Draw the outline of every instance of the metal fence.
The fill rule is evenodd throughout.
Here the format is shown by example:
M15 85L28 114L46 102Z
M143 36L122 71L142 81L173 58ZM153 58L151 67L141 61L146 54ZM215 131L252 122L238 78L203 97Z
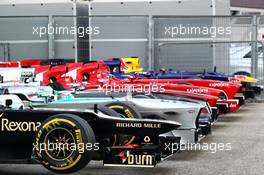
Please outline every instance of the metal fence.
M161 43L164 44L174 42L182 43L188 42L186 43L201 42L220 42L241 41L248 41L252 40L251 32L253 28L252 16L245 16L233 17L227 16L207 17L209 16L191 17L164 16L160 17L154 17L155 26L154 31L154 51L154 67L156 70L159 66L159 62L164 62L160 56L159 48L158 48ZM202 45L195 44L195 47L191 47L185 44L180 47L176 48L169 54L174 55L178 55L185 54L186 58L188 54L188 58L189 59L185 60L186 65L185 66L177 61L176 58L174 61L183 66L182 69L187 69L190 71L194 70L197 64L204 65L204 68L207 69L211 68L214 64L214 55L217 50L209 45L200 44ZM190 51L190 48L192 52L188 52L182 53L187 47ZM198 63L192 68L190 67L192 62ZM199 63L196 62L200 59Z
M47 27L49 20L47 16L27 16L11 17L5 16L7 17L0 17L0 43L7 43L5 44L8 48L9 52L9 60L17 60L31 58L44 59L48 59L49 47L49 42L48 35L42 36L41 37L34 33L33 27L38 26L43 26Z
M123 57L129 57L138 56L142 58L142 65L147 68L150 49L148 46L149 40L149 22L147 16L106 16L108 17L102 16L94 16L90 18L91 25L95 28L97 27L100 32L98 34L94 33L91 35L90 46L91 46L90 53L92 60L99 60L103 58L107 58L114 57L118 58Z
M0 60L38 59L46 59L59 58L70 59L78 61L96 60L113 57L126 57L137 56L142 58L142 65L145 69L152 70L158 70L160 67L191 71L205 69L212 70L215 65L223 72L231 74L236 70L247 71L259 77L263 77L261 67L263 63L261 59L263 56L261 44L264 34L264 17L255 15L251 16L141 16L137 15L113 16L61 16L24 16L0 17L0 43L5 43L0 46ZM251 51L250 57L242 58ZM46 28L44 32L41 28ZM49 33L49 29L54 32ZM38 28L37 33L34 29Z
M263 65L263 42L254 41L217 41L213 42L201 41L197 41L195 42L180 42L160 43L157 52L159 56L157 60L158 62L158 67L169 69L176 71L196 71L201 72L205 71L210 72L217 70L217 72L222 72L230 75L234 75L238 73L246 75L251 75L255 77L259 80L259 84L263 85L264 81L263 76L264 76ZM258 51L256 61L252 52L252 48L256 45ZM190 58L189 53L191 49L192 53L194 56ZM176 50L179 54L174 54Z
M9 61L10 59L10 44L8 43L1 42L0 45L0 61Z

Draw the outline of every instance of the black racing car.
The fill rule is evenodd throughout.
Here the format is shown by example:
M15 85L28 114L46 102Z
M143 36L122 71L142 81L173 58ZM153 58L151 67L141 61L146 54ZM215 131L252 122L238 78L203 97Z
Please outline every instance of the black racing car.
M158 162L178 151L175 147L179 144L181 138L173 137L166 137L159 134L170 132L179 127L180 123L164 120L136 119L125 119L119 118L117 113L111 109L95 106L93 110L47 109L42 108L40 109L30 107L13 110L11 106L13 102L11 99L7 99L4 105L0 105L0 163L31 163L38 162L51 171L58 173L71 173L79 170L88 164L90 160L103 160L104 165L113 166L133 166L154 167Z

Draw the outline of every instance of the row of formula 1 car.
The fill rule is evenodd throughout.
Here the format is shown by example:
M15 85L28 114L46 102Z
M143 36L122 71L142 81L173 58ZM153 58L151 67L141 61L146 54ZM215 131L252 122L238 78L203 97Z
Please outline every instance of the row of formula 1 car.
M0 161L6 163L17 161L28 163L37 161L50 170L60 173L74 172L82 168L91 160L103 160L104 165L113 166L136 166L151 167L178 151L179 145L196 143L211 132L211 125L216 122L219 116L224 116L225 113L237 111L245 102L245 96L252 99L262 91L262 87L247 85L256 81L250 77L237 75L231 78L225 75L215 72L181 72L181 77L175 76L179 72L167 72L163 69L160 73L144 72L139 66L139 58L126 58L122 59L109 59L101 61L95 61L84 63L68 63L63 60L53 60L46 62L39 60L26 60L15 62L4 62L0 64L1 85L0 94L0 111L1 129L0 138L5 141L1 143ZM58 147L50 149L44 146L49 143L63 145L80 145L75 149ZM91 149L87 149L83 144L89 144Z

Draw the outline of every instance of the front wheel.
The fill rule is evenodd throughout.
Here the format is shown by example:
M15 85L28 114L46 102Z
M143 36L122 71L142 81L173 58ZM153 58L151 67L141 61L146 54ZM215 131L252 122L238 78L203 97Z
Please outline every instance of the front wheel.
M84 120L76 115L68 114L60 114L50 117L44 121L40 127L37 133L34 144L34 153L36 157L44 167L56 173L70 173L75 172L81 169L87 165L91 159L96 146L95 141L95 136L93 131L89 124ZM91 149L86 149L89 143Z

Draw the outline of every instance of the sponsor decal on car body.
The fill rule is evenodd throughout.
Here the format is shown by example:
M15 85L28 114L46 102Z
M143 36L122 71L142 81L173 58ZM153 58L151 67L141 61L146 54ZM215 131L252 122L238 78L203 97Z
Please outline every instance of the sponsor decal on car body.
M187 92L198 93L208 93L208 89L198 88L196 89L194 88L190 89L187 89Z
M118 122L117 124L116 122L116 127L119 128L161 128L161 125L160 124L148 123L142 123L144 124L140 123L127 123L123 122L125 123Z
M210 82L209 87L229 87L229 83L211 83Z
M154 159L153 155L143 154L145 155L137 154L132 154L128 151L125 152L123 151L117 155L122 160L122 164L133 165L145 165L149 166L153 165Z
M1 131L6 131L13 132L17 131L26 132L32 132L32 131L34 132L38 130L38 129L41 125L41 123L39 122L30 122L32 121L27 122L23 122L9 121L10 120L6 118L2 118L4 113L3 112L0 116L1 120Z

